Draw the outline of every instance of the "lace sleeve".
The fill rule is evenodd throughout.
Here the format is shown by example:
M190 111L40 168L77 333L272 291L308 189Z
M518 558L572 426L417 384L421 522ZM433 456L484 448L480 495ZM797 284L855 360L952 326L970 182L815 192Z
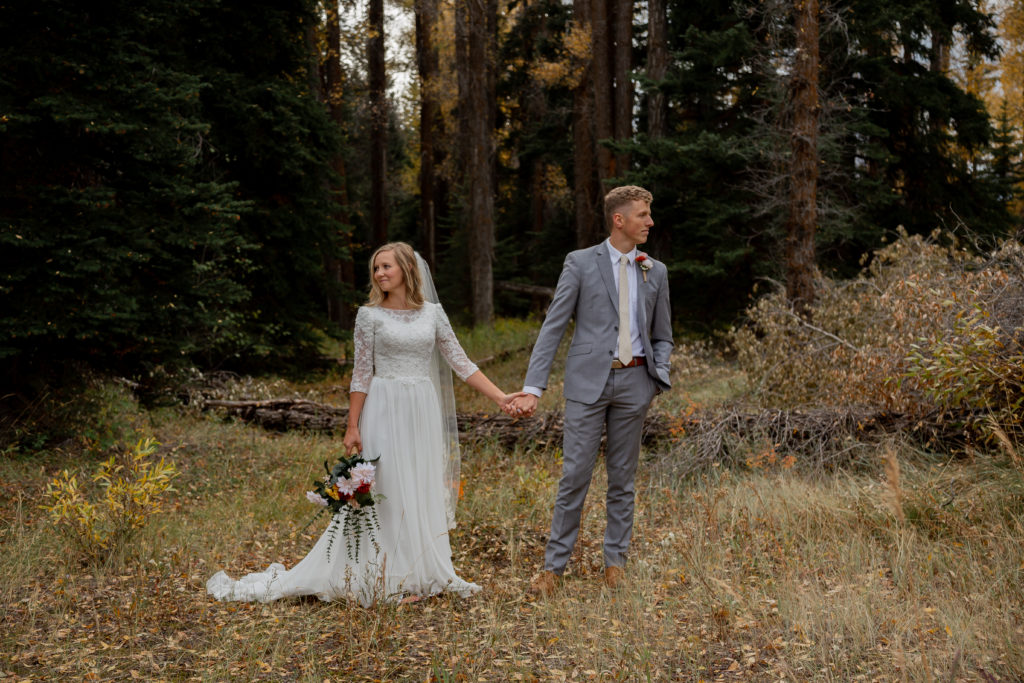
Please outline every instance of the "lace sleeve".
M374 372L373 354L374 342L374 326L370 311L365 307L359 307L357 314L353 333L354 349L354 363L350 388L350 392L359 392L368 393Z
M441 305L436 304L436 320L435 337L438 348L457 376L463 381L478 370L477 366L469 359L459 342Z

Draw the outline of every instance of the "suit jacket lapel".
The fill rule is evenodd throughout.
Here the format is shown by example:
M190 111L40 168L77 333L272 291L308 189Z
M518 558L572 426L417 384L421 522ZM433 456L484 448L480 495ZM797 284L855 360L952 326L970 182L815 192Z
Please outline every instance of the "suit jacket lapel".
M616 312L618 312L618 292L614 281L614 277L608 249L603 241L595 250L595 257L597 261L597 266L606 287L606 289Z

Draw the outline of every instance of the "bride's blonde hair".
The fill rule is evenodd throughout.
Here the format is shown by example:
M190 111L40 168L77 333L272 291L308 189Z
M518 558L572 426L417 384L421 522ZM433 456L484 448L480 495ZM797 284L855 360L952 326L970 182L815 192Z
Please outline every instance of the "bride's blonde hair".
M382 245L374 252L369 262L370 282L370 290L367 305L372 306L377 306L383 303L387 297L387 293L383 292L373 276L374 263L379 254L389 251L394 253L396 263L401 271L406 290L407 303L414 308L420 308L424 302L422 278L414 250L410 245L404 242L393 242Z

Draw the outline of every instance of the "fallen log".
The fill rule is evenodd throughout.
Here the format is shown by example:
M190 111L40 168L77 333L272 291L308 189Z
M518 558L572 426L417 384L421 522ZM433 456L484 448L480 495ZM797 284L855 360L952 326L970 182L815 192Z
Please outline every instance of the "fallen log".
M897 433L927 447L954 446L965 442L963 423L947 414L916 416L856 407L785 410L718 406L673 416L656 413L647 415L641 438L650 455L664 454L684 463L687 471L703 469L722 462L748 462L752 459L793 457L818 467L843 465ZM282 398L263 400L204 400L205 408L220 408L241 419L278 432L295 429L342 434L349 409L303 399ZM462 444L495 443L505 448L559 448L562 442L563 413L549 410L527 418L513 418L502 413L458 413L457 418Z
M295 429L332 432L346 424L349 409L303 399L235 400L226 400L206 399L203 405L208 408L224 408L244 421L258 424L266 429L274 431L287 431Z
M493 284L496 290L508 291L525 294L540 298L549 299L553 298L556 288L529 284L506 281L498 281Z
M280 399L263 400L227 400L207 399L204 404L206 408L222 408L246 422L257 424L268 430L285 431L296 429L334 433L344 432L349 409L303 399ZM509 449L518 445L536 447L560 447L562 440L563 418L561 411L541 412L529 418L513 418L502 413L459 413L457 417L461 442L465 444L480 441L496 442ZM646 419L643 436L646 443L668 436L668 421L661 415L651 415Z

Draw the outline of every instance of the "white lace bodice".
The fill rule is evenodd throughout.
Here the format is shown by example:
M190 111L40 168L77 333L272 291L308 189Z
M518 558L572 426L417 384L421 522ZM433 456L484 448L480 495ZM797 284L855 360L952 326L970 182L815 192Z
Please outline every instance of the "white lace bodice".
M435 345L460 379L464 380L479 369L466 355L459 342L441 305L425 302L419 310L395 310L374 306L359 307L354 328L354 364L350 392L368 392L373 376L391 379L430 379L431 360Z

